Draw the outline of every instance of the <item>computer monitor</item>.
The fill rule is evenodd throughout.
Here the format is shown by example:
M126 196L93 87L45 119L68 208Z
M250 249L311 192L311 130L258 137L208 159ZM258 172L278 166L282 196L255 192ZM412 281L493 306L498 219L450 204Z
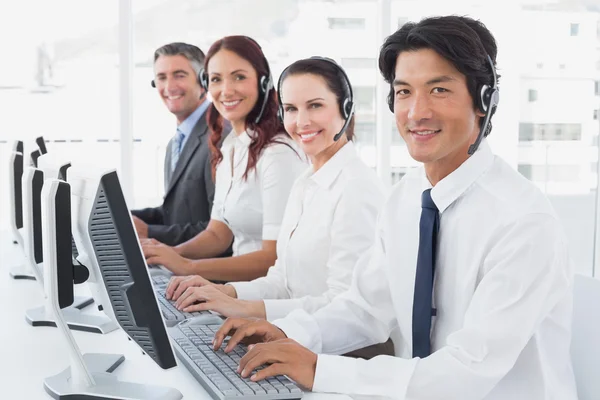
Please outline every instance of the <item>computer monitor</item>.
M45 179L52 178L57 178L64 181L67 181L67 171L70 166L71 168L71 163L67 161L62 157L57 156L54 154L50 154L46 153L41 155L38 159L38 166L44 173ZM73 256L75 260L78 256L78 252L75 241L73 238L72 243Z
M38 159L41 155L41 153L39 149L38 150L34 150L30 155L30 165L36 167L38 166L38 162L37 164Z
M42 137L44 136L40 136L35 139L35 141L40 151L40 155L43 155L47 153L47 150L44 138Z
M13 143L13 151L18 152L22 154L24 153L23 142L24 141L19 140L15 140Z
M81 166L73 166L68 173L69 183L45 181L44 190L49 183L57 187L54 192L65 185L71 189L73 223L72 230L79 253L78 259L90 269L90 281L95 282L95 290L98 295L94 297L100 308L116 320L128 337L133 341L161 368L168 369L177 366L175 357L155 295L148 270L116 172L100 172ZM128 382L114 399L181 398L181 394L177 390L168 388L150 388L145 385L135 385L135 390L131 390L132 384ZM82 387L69 384L70 390L50 378L51 387L46 385L47 390L55 394L60 393L64 394ZM80 365L81 372L93 375L92 368ZM111 386L112 394L119 386L119 382L113 382ZM48 188L51 198L53 191ZM66 382L61 377L60 382Z
M10 156L9 165L9 200L10 208L11 228L13 236L19 245L23 245L21 232L19 232L23 227L22 191L23 159L22 153L13 151ZM21 144L22 149L22 141Z
M43 305L26 310L26 321L33 326L56 326L48 299L46 283L44 279L44 267L42 249L42 229L43 221L41 215L41 195L44 178L56 178L62 168L59 164L55 166L50 162L45 162L46 171L31 167L26 168L22 181L24 206L23 231L25 257L29 266L36 276L36 279L40 284L46 300ZM116 325L105 315L83 314L80 310L93 303L93 298L86 296L76 296L71 307L67 308L63 312L66 321L71 329L97 333L106 333L116 329ZM89 274L87 268L75 263L72 268L74 278L71 285L85 282Z
M9 194L10 216L10 225L14 240L23 252L24 250L23 227L23 192L22 187L23 165L23 153L13 151L10 156L9 167ZM24 279L35 280L35 276L26 263L18 266L13 266L10 271L10 276L14 279ZM22 142L18 141L14 145L15 149L19 148L22 149Z

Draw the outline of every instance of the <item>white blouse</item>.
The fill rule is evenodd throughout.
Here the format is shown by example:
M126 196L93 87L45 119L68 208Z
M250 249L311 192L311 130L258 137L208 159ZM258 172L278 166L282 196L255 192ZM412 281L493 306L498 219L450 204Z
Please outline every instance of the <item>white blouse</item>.
M238 298L250 300L265 299L266 318L271 320L285 316L294 309L301 308L311 313L327 304L336 296L349 288L356 261L372 244L375 234L377 214L384 201L384 188L376 174L361 161L353 144L349 141L324 165L315 173L311 167L296 181L290 196L277 243L277 261L269 270L267 276L248 282L230 283L235 287Z
M265 148L260 155L255 168L251 170L246 180L243 178L248 162L248 153L251 137L247 132L237 135L232 131L224 140L221 149L223 158L217 167L215 193L211 217L228 225L234 236L233 255L237 256L260 250L263 240L277 240L286 204L294 181L306 168L307 164L305 155L297 146L294 141L285 134L278 135L276 140L283 143L274 143Z

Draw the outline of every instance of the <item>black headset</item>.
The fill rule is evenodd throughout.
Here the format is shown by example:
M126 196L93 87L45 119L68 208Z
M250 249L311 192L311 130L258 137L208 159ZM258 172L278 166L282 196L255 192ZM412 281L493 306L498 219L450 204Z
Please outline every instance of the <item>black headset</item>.
M268 61L265 56L260 45L252 38L247 36L241 36L244 38L254 44L258 49L264 60L267 70L267 75L260 76L258 80L258 84L259 96L262 96L262 104L259 112L254 122L258 124L263 114L267 104L270 90L273 89L273 81ZM202 87L207 91L208 91L209 82L208 75L203 67L199 74L199 81Z
M485 114L484 121L481 125L480 131L476 140L468 149L468 154L471 155L477 150L483 138L488 136L491 130L490 120L499 102L499 90L497 86L497 76L495 67L493 61L489 55L486 56L491 68L493 79L492 86L485 84L481 85L479 90L480 96L476 98L477 107Z
M492 86L485 84L481 85L478 89L479 96L477 96L474 100L478 109L485 114L484 121L481 125L480 131L476 140L468 149L468 154L471 155L477 150L483 138L488 136L490 132L490 120L499 102L499 90L497 86L497 73L493 61L489 55L485 56L491 68L493 79ZM388 105L391 112L394 113L394 91L392 85L388 99Z
M337 102L339 103L340 113L345 122L342 128L333 138L336 142L344 134L350 123L354 114L355 109L352 86L348 77L344 69L334 60L326 57L314 56L304 60L317 60L329 63L334 66L338 72L338 78L344 91L344 98ZM283 124L284 111L280 93L281 93L281 86L287 70L294 64L292 64L285 68L280 75L277 86L278 106L278 115Z

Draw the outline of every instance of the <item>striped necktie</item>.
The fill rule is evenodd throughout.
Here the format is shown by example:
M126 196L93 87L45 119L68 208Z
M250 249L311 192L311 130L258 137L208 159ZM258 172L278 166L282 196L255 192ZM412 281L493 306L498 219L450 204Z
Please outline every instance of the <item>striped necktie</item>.
M177 132L173 139L171 150L171 174L173 174L177 165L178 160L181 152L181 146L184 138L184 134L177 128Z

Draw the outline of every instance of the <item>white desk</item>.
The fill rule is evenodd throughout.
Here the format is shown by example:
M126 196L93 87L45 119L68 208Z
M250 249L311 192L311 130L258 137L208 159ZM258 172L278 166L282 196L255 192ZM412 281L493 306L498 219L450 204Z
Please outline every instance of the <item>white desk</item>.
M43 379L56 374L68 367L69 361L66 344L56 328L46 327L32 327L25 320L25 310L43 304L43 294L38 283L34 281L14 281L9 276L10 267L21 263L24 259L17 246L12 244L11 236L5 230L0 232L0 399L52 399L43 389ZM83 353L116 353L125 355L126 360L114 373L120 380L166 386L177 388L183 394L185 399L212 399L183 365L167 371L162 370L147 356L143 355L140 348L133 342L128 341L124 332L119 329L106 335L73 331L74 336ZM304 399L309 400L349 399L347 396L308 393L304 395ZM94 306L89 306L86 312L97 312Z

